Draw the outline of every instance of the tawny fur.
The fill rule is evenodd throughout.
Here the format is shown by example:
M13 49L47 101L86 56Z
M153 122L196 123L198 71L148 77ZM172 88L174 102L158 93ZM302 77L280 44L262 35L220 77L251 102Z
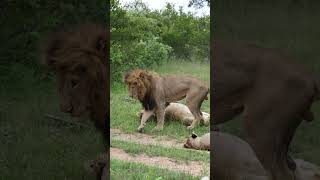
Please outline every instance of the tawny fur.
M207 94L209 93L209 89L205 83L196 78L189 76L171 75L165 76L161 76L155 73L144 70L137 69L126 73L124 77L124 83L128 86L129 96L133 98L137 99L142 103L144 110L149 111L155 112L157 119L157 125L154 130L162 130L164 123L164 115L166 103L178 101L186 98L186 103L190 111L195 117L191 125L187 127L191 129L195 127L200 122L202 118L200 108L204 100L207 99ZM144 116L142 117L140 126L138 127L138 131L142 131L145 126L147 120L153 113L144 113Z
M213 179L226 180L241 180L245 179L252 180L269 180L266 172L248 143L237 137L226 133L211 131L213 140L212 151L214 155L213 168L211 169L212 177ZM295 174L296 180L320 180L320 171L319 167L313 164L303 160L299 159L294 159L295 163L297 164L297 168L294 174Z
M194 119L194 117L187 106L183 104L179 103L170 103L165 109L165 120L174 120L178 121L187 126L190 126L192 123ZM200 123L206 126L208 126L210 123L210 114L206 113L207 112L202 112L202 120ZM137 113L137 116L141 119L145 110L141 110L141 111ZM154 113L152 114L153 118L155 116L154 112L151 113Z
M107 57L107 45L108 41L107 30L101 26L96 24L86 23L88 24L83 24L73 29L50 34L43 47L42 54L44 62L55 72L57 80L58 90L60 101L60 107L63 112L69 113L75 117L83 117L89 115L91 120L95 123L96 127L102 132L104 132L109 114L109 71Z
M201 150L206 150L210 151L210 133L207 133L200 137L198 136L194 133L191 133L193 134L189 137L184 145L185 148L187 148Z
M107 56L108 49L107 45L109 41L108 32L103 26L91 23L87 23L70 30L53 33L47 36L49 37L43 45L42 50L42 56L45 63L55 72L57 80L59 97L60 99L60 107L62 111L70 114L75 117L83 118L88 116L94 123L96 127L103 135L103 140L107 147L107 151L109 151L109 141L107 125L109 124L109 68ZM101 176L96 178L103 180L108 179L105 173L108 167L106 166L107 162L105 162L102 169Z
M295 164L288 152L289 146L297 128L303 119L310 121L314 118L310 109L313 102L319 98L319 90L318 81L313 75L303 68L301 64L295 63L293 59L272 49L260 47L254 44L250 43L235 41L223 41L215 40L212 45L214 68L212 69L213 99L211 100L213 109L213 121L215 125L231 120L238 115L243 114L244 124L248 141L265 169L271 174L270 177L274 180L292 180L295 168Z

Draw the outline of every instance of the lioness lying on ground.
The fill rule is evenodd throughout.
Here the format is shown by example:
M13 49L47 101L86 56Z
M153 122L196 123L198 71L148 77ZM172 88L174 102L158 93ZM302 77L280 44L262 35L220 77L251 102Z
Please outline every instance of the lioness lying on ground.
M179 103L169 103L167 107L165 109L165 119L170 119L179 121L183 124L187 126L190 126L192 123L194 119L194 117L187 106L183 104ZM206 113L207 112L202 112L202 120L200 123L206 126L208 126L210 123L210 114ZM144 111L146 110L142 110L136 114L141 119L142 118L144 113L152 113L152 115L150 117L155 115L153 111L149 112Z
M170 75L166 76L161 76L153 72L138 69L126 73L124 77L124 81L128 88L130 97L137 99L142 103L144 110L149 113L144 113L141 119L141 123L139 127L138 126L138 131L141 132L145 126L148 118L155 112L157 119L157 125L154 130L163 130L164 120L165 106L167 102L173 102L181 100L186 97L186 103L190 111L193 115L195 117L188 129L192 129L201 121L202 117L200 109L202 103L207 97L209 89L205 83L196 78L189 76Z
M268 180L267 173L257 158L255 154L248 143L237 137L226 133L211 131L213 140L212 150L214 155L213 166L212 170L213 179L224 180L241 180L245 179L250 180ZM320 180L320 168L313 164L300 159L294 159L297 166L295 173L296 180Z
M210 152L210 133L207 133L200 137L194 133L191 133L193 134L189 137L184 145L185 149L186 148L201 150L209 150Z

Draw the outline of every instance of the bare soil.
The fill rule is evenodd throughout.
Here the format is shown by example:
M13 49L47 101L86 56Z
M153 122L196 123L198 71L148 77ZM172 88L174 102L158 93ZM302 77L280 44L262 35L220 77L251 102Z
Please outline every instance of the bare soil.
M110 152L111 159L115 159L125 161L133 162L137 163L141 163L148 166L175 171L181 172L189 174L193 176L200 176L204 174L206 172L210 172L208 168L210 168L205 165L205 163L197 161L182 161L166 157L151 157L144 154L132 155L127 153L123 150L118 148L112 148L111 147Z
M189 174L193 176L201 176L210 172L209 168L209 164L199 161L183 161L172 158L165 157L159 156L149 156L143 153L141 154L134 154L134 155L126 153L125 151L119 148L111 148L110 153L111 159L115 159L132 162L139 163L149 166L181 172ZM146 145L155 145L164 147L168 148L183 149L193 151L197 151L192 149L187 149L183 147L183 142L180 142L167 136L152 136L147 134L137 133L125 133L118 129L110 129L110 135L111 139L115 140L119 140L129 142ZM211 152L205 151L201 151L205 153L209 153Z

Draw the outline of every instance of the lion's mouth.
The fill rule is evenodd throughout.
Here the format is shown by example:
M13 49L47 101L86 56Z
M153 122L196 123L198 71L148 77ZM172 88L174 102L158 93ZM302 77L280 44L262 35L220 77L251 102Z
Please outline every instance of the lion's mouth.
M190 148L190 147L186 142L184 145L185 148Z
M73 117L80 117L82 113L81 111L78 111L72 106L69 111L70 115Z

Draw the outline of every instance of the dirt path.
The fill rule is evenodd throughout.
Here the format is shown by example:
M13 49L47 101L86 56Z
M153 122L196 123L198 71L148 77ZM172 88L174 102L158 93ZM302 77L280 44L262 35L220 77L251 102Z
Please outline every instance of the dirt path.
M202 162L196 161L182 161L166 157L151 157L144 154L131 155L127 153L123 150L118 148L112 148L111 147L110 152L111 159L116 159L124 161L128 161L137 163L141 163L148 166L175 171L177 171L189 174L193 176L201 176L206 172L210 172L209 170L209 166Z
M181 149L195 151L197 151L192 149L187 149L183 147L183 143L166 136L153 136L145 134L139 133L130 133L130 134L122 132L121 130L117 129L110 129L111 139L116 140L126 141L135 143L139 144L152 145L158 145L163 147ZM205 153L209 153L211 152L205 151L201 151Z
M199 161L183 161L172 158L156 156L149 156L143 153L139 154L132 155L127 153L123 150L118 148L111 148L110 151L111 158L112 158L124 161L128 161L132 162L141 163L148 166L186 173L190 174L194 176L199 176L204 175L205 172L210 172L209 168L209 164ZM125 133L118 129L111 129L110 132L111 136L110 136L112 140L118 140L140 144L149 145L156 145L168 148L182 149L186 150L197 151L192 149L187 149L183 147L183 143L173 139L167 136L153 136L145 134L139 133ZM211 152L205 151L201 151L204 153L209 153Z

